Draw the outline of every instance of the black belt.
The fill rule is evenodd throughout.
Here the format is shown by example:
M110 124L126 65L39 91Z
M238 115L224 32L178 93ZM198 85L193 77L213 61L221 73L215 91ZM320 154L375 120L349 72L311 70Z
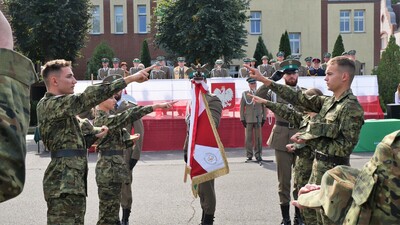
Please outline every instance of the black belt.
M81 149L60 149L62 150L52 151L51 152L51 158L55 158L70 157L76 157L74 156L81 157L86 157L87 155L87 150Z
M329 155L316 151L315 152L315 157L317 160L327 162L332 163L336 166L337 165L349 165L349 159L348 157L344 157L334 156Z
M289 129L293 129L294 127L294 125L290 123L282 121L276 121L275 124L279 126L288 127Z
M100 154L100 156L110 156L119 155L123 155L124 151L123 153L123 150L104 150L106 151L101 151Z

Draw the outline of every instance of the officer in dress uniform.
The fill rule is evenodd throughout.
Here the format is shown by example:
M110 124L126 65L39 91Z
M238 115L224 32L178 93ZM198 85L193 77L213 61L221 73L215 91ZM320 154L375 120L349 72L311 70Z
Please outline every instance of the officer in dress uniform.
M254 68L256 68L256 63L258 61L254 58L250 58L250 66Z
M224 62L222 59L217 59L215 62L215 68L212 69L210 75L210 77L231 77L229 76L229 72L226 68L222 68L222 66Z
M159 56L156 58L160 65L160 70L162 70L165 74L163 79L173 79L173 78L170 68L167 66L166 65L165 57L163 56Z
M174 68L174 79L188 79L188 74L193 70L185 65L185 57L179 57L177 58L178 64L178 66Z
M101 59L102 65L102 69L101 67L98 71L97 78L97 80L103 80L107 75L108 77L108 73L109 67L108 68L109 63L109 59L107 58L103 58Z
M253 148L254 150L254 155L257 161L262 161L262 141L261 128L264 124L266 120L266 111L264 106L259 103L253 102L252 97L248 96L247 93L255 94L257 87L256 79L250 78L246 79L250 89L243 92L240 104L240 119L242 123L245 128L245 147L247 160L252 160L253 154Z
M357 61L355 54L356 56L356 50L350 50L349 52L348 50L348 55L353 61L354 59L355 65L355 75L363 75L362 67L362 63L358 60Z
M140 59L136 58L132 61L133 63L133 67L130 68L129 73L132 74L133 74L145 68L142 66L140 66L141 62Z
M108 71L108 76L111 75L122 75L120 76L124 77L124 73L125 74L123 69L119 68L119 66L120 60L117 58L113 58L112 60L113 64L113 68L110 68Z
M324 55L324 59L323 57L324 62L321 64L321 68L325 71L327 66L327 62L329 61L331 57L331 53L325 53Z
M150 79L167 79L166 74L162 69L161 71L162 65L158 62L157 62L155 67L154 68L151 72L150 75Z
M239 78L245 78L249 77L249 70L247 68L243 67L242 66L239 70ZM245 58L243 59L244 63L245 64L250 65L251 59L249 58Z
M281 69L280 64L281 63L283 62L285 57L285 53L283 51L279 51L279 53L278 51L276 55L277 59L277 60L274 65L275 67L274 66L275 71L279 70Z
M264 56L260 59L262 60L262 64L258 66L258 69L262 75L266 77L270 77L273 73L274 72L274 68L270 65L268 63L269 58L266 56Z

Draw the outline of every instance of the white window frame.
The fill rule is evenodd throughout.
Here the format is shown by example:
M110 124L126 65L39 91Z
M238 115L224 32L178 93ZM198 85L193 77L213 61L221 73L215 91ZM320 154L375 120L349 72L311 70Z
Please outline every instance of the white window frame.
M93 5L92 11L91 26L91 34L100 34L101 30L100 9L100 5ZM96 20L98 23L96 25L97 25L97 29L94 28L96 27L95 24Z
M354 10L354 32L357 33L365 32L365 10ZM360 15L361 14L363 15Z
M119 34L123 34L124 32L124 12L123 14L124 9L123 5L114 5L114 28L115 32L113 33ZM118 22L119 18L122 22L121 27L122 30L118 30ZM121 9L121 12L119 13L118 14L117 9Z
M137 5L138 21L137 23L138 27L138 33L144 34L148 33L147 28L147 9L146 5ZM141 22L143 22L143 20L145 24L144 27L142 26ZM141 8L142 10L144 6L144 12L141 12Z
M351 24L350 22L351 10L341 10L340 13L340 20L339 27L340 33L350 33L351 31ZM348 13L348 15L344 15L341 13ZM348 25L347 29L346 30L346 25ZM342 26L343 24L343 28L342 30Z
M301 49L301 33L298 32L288 33L289 39L291 50L291 55L300 55ZM297 47L297 53L295 50L294 52L296 45Z
M261 11L251 11L250 14L250 34L261 34Z

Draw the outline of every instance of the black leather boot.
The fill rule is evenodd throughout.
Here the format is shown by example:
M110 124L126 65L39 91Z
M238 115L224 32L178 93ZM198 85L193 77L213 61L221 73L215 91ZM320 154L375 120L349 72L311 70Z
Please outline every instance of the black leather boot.
M301 216L300 209L296 207L295 208L295 212L294 221L294 225L305 225L303 221Z
M290 205L288 204L286 205L282 205L280 206L281 210L282 218L283 218L281 224L279 225L291 225L291 222L289 212Z
M202 225L213 225L214 217L214 215L213 214L209 215L210 214L204 214L204 218L202 222Z
M130 209L123 209L123 214L121 222L121 225L129 225L129 218L131 211Z

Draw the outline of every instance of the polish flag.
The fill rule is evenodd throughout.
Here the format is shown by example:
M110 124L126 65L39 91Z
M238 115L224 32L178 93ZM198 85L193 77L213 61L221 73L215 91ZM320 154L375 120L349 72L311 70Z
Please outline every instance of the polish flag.
M207 84L203 81L193 81L194 88L192 90L192 101L190 111L190 124L188 144L188 159L185 171L185 181L186 179L186 174L190 174L192 181L192 190L195 197L197 197L197 185L199 184L229 173L228 163L225 154L224 147L220 139L212 116L207 102L205 96L208 90Z

